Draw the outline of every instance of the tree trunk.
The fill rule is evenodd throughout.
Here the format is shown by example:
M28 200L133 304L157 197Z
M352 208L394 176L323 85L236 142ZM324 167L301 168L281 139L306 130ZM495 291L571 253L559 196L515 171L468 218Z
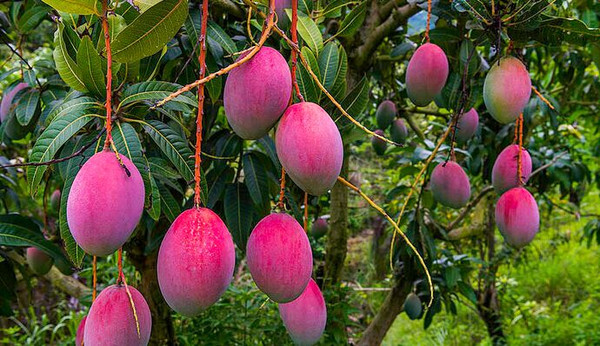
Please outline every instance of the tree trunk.
M348 188L337 181L331 191L330 213L331 215L329 223L330 227L328 233L326 248L324 282L324 287L334 287L338 285L341 280L342 271L346 257L348 234L347 228L348 224ZM348 157L344 156L344 161L340 175L346 178L348 170ZM348 147L344 147L344 151L347 152Z
M176 341L175 333L171 315L171 310L162 296L158 283L157 274L157 263L158 249L155 250L151 253L145 255L144 251L146 244L145 235L138 235L132 240L127 253L127 258L141 275L141 280L140 284L137 288L144 297L149 306L152 318L152 329L150 341L150 345L175 345ZM162 224L161 222L153 231L157 233Z
M384 337L396 318L403 310L403 303L407 295L409 294L412 287L410 280L404 280L400 278L395 280L394 286L386 298L377 314L364 333L357 345L364 346L378 345L382 343Z
M480 274L483 278L484 286L479 293L478 302L478 310L481 318L486 325L487 331L494 345L502 345L506 344L506 339L503 330L495 280L497 275L498 265L495 264L488 267L487 272L483 268ZM486 222L485 229L487 253L487 263L497 263L494 258L495 256L495 214L494 199L489 196L486 199L487 206L486 211Z

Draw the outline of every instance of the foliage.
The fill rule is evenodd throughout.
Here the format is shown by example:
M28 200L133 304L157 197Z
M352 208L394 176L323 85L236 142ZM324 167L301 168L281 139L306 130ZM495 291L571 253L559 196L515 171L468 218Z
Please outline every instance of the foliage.
M429 38L447 53L451 71L444 90L429 107L415 107L406 96L405 68L416 46L423 42L427 2L410 0L392 8L387 1L299 1L298 33L300 51L309 65L298 64L297 79L299 90L307 101L318 103L332 116L342 134L350 172L361 172L361 189L397 220L406 200L406 212L398 225L423 256L435 284L434 302L417 323L433 330L427 341L478 342L485 339L482 321L474 322L469 341L455 335L451 328L474 319L486 286L499 287L503 325L514 335L524 335L522 321L532 321L538 331L567 313L574 326L547 336L534 332L523 338L534 343L598 342L592 332L595 283L581 285L576 280L590 275L583 269L561 273L561 263L591 263L600 235L597 204L585 202L600 186L598 103L600 96L600 7L595 2L528 0L484 2L477 0L436 1ZM56 164L0 169L0 196L4 214L0 216L0 275L6 279L0 289L0 315L9 316L16 307L13 326L2 329L7 339L20 344L71 340L81 314L61 310L52 316L18 309L17 284L31 279L27 269L15 259L25 246L37 246L51 254L63 275L76 271L89 287L91 260L73 240L66 221L66 203L70 187L81 166L103 143L105 89L108 62L99 1L26 0L1 3L0 54L7 62L0 66L2 92L22 82L29 86L18 94L0 129L0 164L65 160ZM142 174L146 192L144 213L133 239L125 246L126 256L153 258L170 223L193 203L191 183L194 179L193 145L197 100L194 90L183 93L160 108L155 104L198 78L201 14L193 0L118 1L108 18L114 61L112 65L115 123L112 133L117 151L131 159ZM448 209L434 202L427 184L432 168L454 153L471 180L473 198L489 186L492 164L502 149L514 141L514 124L500 125L485 111L481 95L487 69L506 53L524 60L536 89L549 101L533 96L524 112L525 144L539 172L527 183L544 215L541 234L544 252L534 245L519 252L502 243L487 215L497 196L490 192L451 229L461 212ZM206 82L202 152L202 203L220 215L233 235L242 272L245 244L255 224L274 209L279 195L280 166L271 133L257 141L244 141L230 129L224 113L222 97L225 75ZM342 285L324 288L332 326L347 326L327 330L324 343L357 341L382 305L384 293L364 293L359 287L385 288L402 283L427 303L429 295L425 274L412 251L403 243L396 242L391 263L387 263L393 228L356 195L350 199L349 240ZM194 344L198 337L239 344L266 344L288 342L273 303L267 303L244 272L216 305L197 318L186 319L171 314L179 343ZM234 62L238 53L252 46L261 33L262 17L256 12L247 24L243 5L241 17L212 5L207 34L207 69L211 74ZM343 109L369 129L376 130L375 108L385 99L392 100L409 126L410 136L405 146L389 146L384 158L375 158L366 133L354 126L318 86L319 82ZM436 143L455 115L474 106L480 114L480 130L467 144L455 148L448 139L435 154ZM564 232L551 233L557 212L585 217L574 233L593 250L576 251L573 239L563 245ZM287 210L302 224L304 193L288 179L285 193ZM326 250L332 236L311 240L315 257L315 276L321 285L327 267ZM309 219L335 213L331 196L309 197ZM115 256L100 261L101 288L115 281ZM131 260L124 268L132 286L144 282L139 262ZM290 58L293 49L280 37L273 33L266 43ZM59 210L49 210L47 201L55 189L63 191ZM412 187L419 170L425 169L423 180ZM263 0L257 7L261 14L268 10ZM510 309L511 299L525 310ZM90 297L80 299L87 308ZM369 40L378 41L370 51Z

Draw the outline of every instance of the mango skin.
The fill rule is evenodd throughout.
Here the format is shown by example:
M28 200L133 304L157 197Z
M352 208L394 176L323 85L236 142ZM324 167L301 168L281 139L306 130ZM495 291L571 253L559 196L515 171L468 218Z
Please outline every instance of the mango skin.
M234 132L243 139L258 139L264 136L275 124L286 109L291 96L291 73L286 60L277 50L269 47L264 47L247 62L239 67L232 70L229 74L225 84L223 98L226 117ZM238 60L242 59L247 54L242 54Z
M391 140L397 143L401 144L405 143L406 140L408 136L408 130L403 119L396 119L392 124L390 130L390 132Z
M294 218L289 215L281 213L275 213L267 216L258 223L251 233L247 243L246 255L248 268L257 286L274 301L280 303L286 303L292 301L301 295L308 283L311 277L313 263L312 252L308 238L302 227Z
M277 155L282 165L295 184L311 195L318 196L323 194L333 187L341 171L343 160L343 144L339 130L329 115L319 105L308 102L301 102L293 105L288 108L279 123L275 138Z
M531 95L531 81L527 70L521 61L513 57L507 57L501 59L499 63L494 63L487 75L484 83L483 98L487 109L494 119L503 124L507 124L516 120L527 104Z
M496 205L495 212L496 224L502 235L508 244L517 248L522 248L531 242L539 230L539 209L536 201L529 191L522 187L517 187L509 190L501 196Z
M83 346L83 340L85 328L85 324L87 319L87 316L85 316L81 321L76 332L76 346Z
M90 308L85 324L84 333L84 346L117 346L121 345L133 346L138 345L142 346L148 344L150 337L152 325L152 320L150 310L146 301L139 291L133 287L129 285L128 288L130 292L136 309L140 330L140 338L138 335L134 315L129 298L124 285L113 285L104 289L98 296Z
M422 304L420 298L415 294L411 292L407 296L403 306L403 308L407 315L411 320L415 320L419 318L422 312Z
M506 147L497 157L492 170L492 184L495 190L499 195L510 189L519 186L519 183L517 178L518 160L518 145L514 144ZM522 148L522 169L521 171L523 183L527 182L532 172L532 161L530 156L526 149Z
M458 120L457 125L457 129L455 135L455 139L457 143L462 144L466 143L470 139L471 139L476 132L479 124L479 117L477 112L473 107L469 111L461 115Z
M91 255L104 256L112 253L123 245L133 232L139 221L144 208L145 189L140 173L134 164L123 154L119 155L131 175L129 178L112 151L102 151L92 156L83 166L77 174L71 187L67 201L67 222L74 239L84 251Z
M320 339L325 329L327 318L327 311L325 301L319 288L315 281L311 278L304 292L295 300L289 303L279 304L279 311L283 322L289 334L296 345L313 345Z
M37 248L33 247L29 247L26 251L26 258L29 265L33 272L40 276L48 273L52 267L53 263L53 258L48 255L43 251Z
M431 43L426 43L418 48L413 55L409 62L406 73L406 87L408 96L415 105L420 106L427 106L443 88L448 77L449 71L448 61L445 52L438 46Z
M223 221L212 210L205 208L193 208L185 211L177 217L167 232L161 244L158 256L157 265L158 282L162 294L169 306L182 315L191 317L197 315L216 302L226 290L232 279L235 266L235 250L232 237Z
M377 137L373 136L371 139L371 143L373 148L375 152L378 156L382 156L384 155L387 148L387 143L381 139ZM385 133L381 130L379 129L373 132L381 136L385 136Z
M328 224L327 220L321 217L318 217L313 223L311 231L312 235L316 238L319 238L323 236L327 233L328 229Z
M5 93L0 104L0 123L7 122L4 128L4 132L7 137L15 140L23 138L30 129L21 126L15 116L9 117L12 108L16 106L14 99L18 92L25 89L30 86L26 83L19 83L6 93Z
M376 111L376 119L378 127L383 130L387 129L392 123L396 117L397 111L395 104L391 100L386 100L381 103L378 107Z
M433 195L434 199L443 205L456 209L465 206L469 200L471 191L470 190L470 183L468 177L460 165L452 161L438 164L434 169L431 175L430 184L430 188Z

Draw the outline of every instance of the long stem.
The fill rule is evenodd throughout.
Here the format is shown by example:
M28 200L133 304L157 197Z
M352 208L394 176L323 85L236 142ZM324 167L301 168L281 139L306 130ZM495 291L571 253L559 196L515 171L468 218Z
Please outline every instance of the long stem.
M194 203L196 208L199 208L201 203L201 155L202 133L202 125L204 106L205 93L204 90L204 83L198 86L198 109L196 123L196 139L195 162L195 194ZM208 14L208 0L203 0L202 7L202 18L200 38L200 53L199 57L200 71L200 79L204 79L206 72L206 53L207 49L206 45L206 41Z
M297 59L298 53L296 49L292 49L291 56L292 61L291 72L293 87L292 98L291 96L290 105L293 101L293 96L294 90L300 102L304 102L304 98L301 94L298 83L296 78L297 64ZM291 33L291 39L297 46L298 42L297 32L298 12L298 0L292 0L292 8Z
M105 41L107 65L106 86L106 130L107 134L104 146L104 150L108 149L112 140L112 133L111 135L112 127L112 56L108 18L108 0L103 0L102 5L102 18L101 18Z

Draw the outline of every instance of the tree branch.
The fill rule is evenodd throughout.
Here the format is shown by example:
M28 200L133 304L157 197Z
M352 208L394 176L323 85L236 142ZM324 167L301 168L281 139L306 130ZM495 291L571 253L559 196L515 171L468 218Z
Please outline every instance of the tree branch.
M363 44L357 48L354 58L355 64L357 66L362 67L373 54L384 39L388 36L400 25L413 15L420 11L420 8L415 4L408 4L394 9L386 20L372 31ZM396 0L394 0L387 4L393 3L394 7L396 4Z

